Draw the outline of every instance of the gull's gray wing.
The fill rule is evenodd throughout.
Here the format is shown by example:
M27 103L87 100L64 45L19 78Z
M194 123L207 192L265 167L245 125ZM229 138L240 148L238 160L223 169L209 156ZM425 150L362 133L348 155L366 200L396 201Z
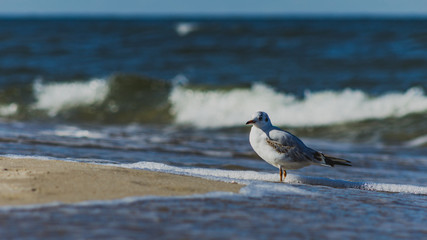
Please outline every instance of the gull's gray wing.
M288 132L275 127L267 133L269 140L274 141L274 142L283 146L287 146L300 149L308 148L299 138L292 134Z
M318 151L312 149L306 146L299 138L288 132L275 127L273 127L268 133L267 143L271 146L278 152L287 156L294 161L310 161L316 164L327 166L342 165L347 166L351 166L351 162L347 160L334 157L324 154Z
M266 140L268 144L274 148L277 152L285 154L289 157L295 161L310 161L316 163L321 163L321 159L315 157L318 152L306 146L299 138L292 134L288 132L275 127L267 133L268 137Z
M268 138L266 140L269 145L274 148L277 152L287 154L291 151L295 149L295 146L284 145L276 141L272 140Z

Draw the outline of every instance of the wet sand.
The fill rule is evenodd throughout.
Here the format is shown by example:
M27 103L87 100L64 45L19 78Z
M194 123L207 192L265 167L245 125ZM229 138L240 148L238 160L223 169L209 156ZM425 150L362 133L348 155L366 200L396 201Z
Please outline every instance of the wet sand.
M238 192L242 185L202 179L194 177L130 169L92 164L52 160L20 159L0 157L0 205L13 205L36 204L55 202L69 203L92 200L110 200L133 196L175 196L197 194L220 191L229 192Z

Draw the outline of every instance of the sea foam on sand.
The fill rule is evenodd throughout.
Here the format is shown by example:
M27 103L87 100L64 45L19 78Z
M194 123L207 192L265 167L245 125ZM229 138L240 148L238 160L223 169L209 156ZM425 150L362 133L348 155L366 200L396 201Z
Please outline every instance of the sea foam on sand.
M259 172L253 171L244 171L226 170L199 168L188 168L172 166L161 163L149 162L139 162L130 164L120 164L121 167L154 171L158 171L167 173L185 175L220 181L231 182L248 185L240 191L243 193L251 193L257 195L261 195L264 193L271 192L272 186L266 188L259 184L273 184L276 191L303 194L313 194L286 184L280 185L274 184L273 182L277 183L278 174L274 173ZM382 192L403 193L427 195L427 187L423 186L400 184L379 183L369 182L356 182L318 177L304 176L293 174L287 174L286 183L293 184L318 185L339 188L349 188Z

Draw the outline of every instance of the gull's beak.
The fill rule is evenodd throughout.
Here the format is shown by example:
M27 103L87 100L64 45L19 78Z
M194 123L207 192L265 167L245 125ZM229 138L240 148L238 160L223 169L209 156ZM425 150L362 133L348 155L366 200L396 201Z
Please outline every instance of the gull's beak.
M252 120L250 120L246 122L246 125L250 124L254 124L256 122Z

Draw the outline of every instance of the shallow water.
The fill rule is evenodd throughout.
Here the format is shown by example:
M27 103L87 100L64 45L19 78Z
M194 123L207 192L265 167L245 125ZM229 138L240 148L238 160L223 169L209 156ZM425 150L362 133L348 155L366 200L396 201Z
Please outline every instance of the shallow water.
M248 185L237 194L222 193L170 198L150 197L70 204L54 203L40 206L0 207L0 237L7 239L90 239L97 238L120 239L126 238L201 239L341 238L362 239L421 239L427 237L427 127L427 105L426 86L427 72L426 19L107 19L40 19L0 19L0 154L12 157L29 157L77 161L194 176ZM249 127L243 126L254 111L266 110L274 123L298 135L308 146L331 155L351 160L354 167L327 167L313 166L289 172L285 183L278 183L278 170L258 158L248 143Z
M427 185L425 148L412 148L342 143L312 139L303 139L310 146L332 154L352 160L354 166L333 168L314 166L295 171L288 171L287 183L278 183L278 171L254 155L248 143L248 129L228 133L222 130L212 131L188 130L169 128L147 128L139 126L95 128L58 125L19 125L19 133L7 123L3 123L3 133L9 132L8 140L3 139L1 143L6 152L11 157L38 156L67 160L79 161L187 175L222 181L247 184L239 194L223 193L212 193L205 195L169 198L149 197L66 205L59 204L24 207L0 207L0 234L9 239L30 239L34 238L55 239L59 236L66 239L85 238L133 238L156 237L168 239L185 238L193 239L202 238L268 239L283 236L290 238L380 238L384 239L397 238L420 239L427 234L425 227L427 220Z
M274 188L274 190L261 190L262 194L244 193L232 195L228 194L211 194L207 196L200 196L181 198L165 198L129 199L115 202L91 203L75 205L65 205L27 209L10 209L0 211L1 232L3 237L12 238L30 239L34 238L55 239L60 236L66 239L85 238L140 238L151 237L168 239L185 238L194 239L198 238L217 239L223 238L250 239L269 239L285 236L292 239L321 237L326 238L343 238L362 239L376 237L383 239L398 238L421 239L426 235L425 223L427 219L425 214L426 202L425 196L406 194L395 194L314 186L271 183L262 183L264 189ZM21 223L19 228L13 225L17 222Z

